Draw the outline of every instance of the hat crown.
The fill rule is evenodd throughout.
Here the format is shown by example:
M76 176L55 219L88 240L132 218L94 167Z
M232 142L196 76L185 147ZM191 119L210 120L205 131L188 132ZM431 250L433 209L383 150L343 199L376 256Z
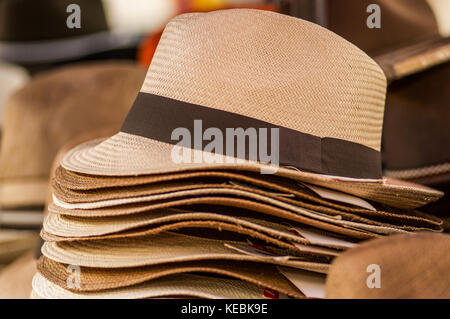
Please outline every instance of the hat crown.
M140 91L243 115L318 136L338 138L358 143L379 150L380 146L386 87L386 79L378 65L361 50L337 35L317 25L295 18L271 12L248 9L237 9L204 13L184 14L173 19L166 27Z

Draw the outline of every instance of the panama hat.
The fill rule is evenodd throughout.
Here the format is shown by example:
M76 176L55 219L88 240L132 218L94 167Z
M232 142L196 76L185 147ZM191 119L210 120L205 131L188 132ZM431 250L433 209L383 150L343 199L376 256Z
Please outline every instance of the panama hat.
M0 299L28 299L32 289L31 285L33 277L36 271L36 261L34 258L33 252L29 252L17 259L0 272Z
M194 120L201 118L213 127L281 127L280 161L282 165L277 171L278 175L340 190L395 207L411 208L423 205L442 196L440 192L419 186L382 178L380 150L386 82L384 74L374 61L357 48L338 36L316 25L272 12L245 9L182 15L172 20L165 30L141 90L120 132L107 140L87 142L70 151L61 162L65 169L85 174L116 176L144 175L204 169L226 169L258 171L265 165L259 162L243 160L241 164L195 163L192 157L189 163L176 164L171 157L171 131L178 127L192 127ZM217 29L209 26L219 22L223 27L238 30L232 38L222 36ZM296 35L279 41L280 29ZM252 28L247 27L251 20Z
M130 104L135 97L145 73L141 68L130 63L120 62L109 62L105 63L76 65L63 68L36 76L31 82L11 96L6 107L0 158L0 206L5 208L37 206L43 206L45 201L51 163L58 149L71 139L87 132L104 128L117 129L125 116Z
M53 180L53 193L60 207L75 208L95 208L118 205L117 215L124 214L119 205L146 201L147 203L160 199L172 200L177 198L195 195L197 199L208 196L226 194L239 193L241 198L248 197L263 196L262 202L267 202L271 199L329 215L339 215L345 219L350 219L354 221L362 221L376 225L382 225L374 220L370 221L366 218L377 217L375 218L391 221L401 221L406 227L410 221L414 223L420 222L439 225L443 222L437 218L416 212L408 212L381 208L377 210L369 205L364 207L357 207L353 205L341 205L321 197L310 189L318 190L310 185L304 185L292 182L272 183L276 180L263 180L246 175L224 172L210 172L206 171L184 174L170 174L147 179L148 184L133 186L129 185L137 181L128 179L122 182L129 187L117 187L91 190L67 189L58 182L58 177ZM82 185L83 181L79 180L77 185ZM111 181L110 187L116 181ZM369 204L362 201L362 205Z
M289 251L272 248L274 253L263 253L250 248L243 250L243 242L227 239L213 239L174 233L165 232L160 234L131 238L122 238L88 241L64 242L45 242L42 248L43 256L60 263L97 268L123 268L162 264L167 263L206 260L223 260L252 261L285 266L323 273L328 271L328 262L318 261L309 255L296 256L286 255Z
M177 196L182 197L192 197L197 204L202 203L202 199L210 200L210 196L217 195L217 198L230 199L230 206L234 200L233 197L237 197L237 206L244 209L244 204L261 203L267 207L272 207L284 210L286 216L292 215L288 219L300 221L307 223L307 220L315 220L333 224L350 226L354 228L369 231L376 233L387 234L398 231L417 230L407 225L400 225L396 226L392 224L385 225L381 223L357 217L353 218L346 218L327 215L319 213L293 205L297 201L291 200L294 203L286 202L290 199L279 199L267 196L260 195L252 192L236 189L216 188L206 188L204 189L183 191L122 199L100 201L92 203L79 203L73 204L62 202L54 198L54 204L61 207L69 209L85 209L111 207L111 206L141 203L149 203L159 201L169 204L171 199ZM442 222L437 224L430 225L430 228L441 231L439 226ZM263 207L257 204L252 207ZM120 206L115 210L120 211ZM295 216L289 212L295 213ZM352 220L359 219L355 221Z
M132 47L138 44L140 38L138 34L130 32L121 32L109 24L108 13L101 0L79 0L75 1L63 0L45 0L37 2L31 2L23 0L4 0L0 6L0 58L17 63L28 64L44 63L68 60L74 60L101 52ZM76 22L74 16L79 13L80 26L69 24Z
M216 277L187 274L181 274L162 278L146 282L142 284L98 292L94 292L76 293L62 288L46 279L38 273L34 277L32 282L33 286L32 298L57 299L132 299L155 298L167 297L184 298L230 299L260 299L264 297L265 289L256 285L240 280Z
M339 215L345 217L350 217L354 220L367 221L367 218L375 217L379 220L398 221L405 223L413 222L417 224L424 222L439 225L443 222L435 217L417 212L409 212L369 203L338 192L321 193L322 189L273 176L267 176L263 179L259 178L259 174L227 171L199 171L158 175L123 177L92 176L73 173L58 166L55 172L55 177L52 181L54 194L58 199L72 203L92 202L110 199L116 199L168 192L167 184L175 182L177 190L189 189L194 184L209 183L214 182L215 187L234 186L239 189L246 190L283 200L298 206L318 212L333 215ZM118 208L116 214L119 215L129 213L122 207ZM85 217L94 216L86 212ZM91 209L91 213L98 212Z
M446 234L416 234L414 235L396 235L367 242L349 250L336 258L333 262L328 275L326 285L327 297L332 298L450 298L450 280L448 274L448 270L450 266L450 258L446 253L450 248L450 236ZM379 280L374 277L379 273ZM372 268L368 268L372 264Z
M121 269L115 269L79 268L82 274L82 279L79 287L69 287L67 284L67 269L68 265L58 263L43 257L38 262L38 271L48 280L61 287L68 290L81 292L100 291L130 286L172 275L186 273L192 273L215 274L242 280L282 293L291 297L302 298L303 294L296 289L290 282L279 273L275 266L266 264L237 262L228 261L225 263L218 261L204 261L169 264L155 266Z
M94 231L91 235L99 235L96 230L98 225L103 232L112 233L129 229L166 222L173 220L199 219L203 219L207 216L217 220L239 224L249 222L248 226L251 227L270 225L269 228L273 230L277 229L276 225L280 225L278 230L286 229L283 225L298 226L294 218L290 218L289 213L281 214L265 214L261 215L259 211L253 211L237 209L233 207L205 207L195 206L190 209L168 209L150 210L140 213L131 215L121 215L106 217L94 217L82 218L59 214L50 214L44 222L44 229L54 233L56 235L61 235L53 232L60 230L67 234L74 236L78 233L80 237L89 236L87 232ZM363 219L359 220L355 218L358 222L376 226L414 231L414 226L401 226L391 223L382 223L369 219ZM431 231L435 225L431 224L427 225L422 224L423 230L427 226ZM350 218L342 220L354 220Z

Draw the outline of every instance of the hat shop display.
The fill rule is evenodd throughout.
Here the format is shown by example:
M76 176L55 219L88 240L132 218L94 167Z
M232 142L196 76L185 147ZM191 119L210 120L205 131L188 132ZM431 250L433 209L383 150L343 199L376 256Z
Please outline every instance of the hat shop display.
M382 69L364 52L335 33L310 22L268 11L248 9L233 9L180 15L166 26L140 90L119 132L109 138L92 140L74 147L62 158L51 182L53 197L40 234L45 241L32 284L32 298L157 298L161 297L240 298L324 298L326 294L326 276L333 261L364 246L361 242L391 235L406 235L415 238L417 232L442 236L442 219L419 211L421 207L442 198L443 193L428 187L382 176L381 143L387 81ZM278 144L272 140L268 149L278 146L279 166L262 159L263 143L257 143L258 159L251 158L251 151L227 153L227 139L217 142L214 149L207 147L213 136L197 143L195 137L204 132L226 132L231 127L246 131L279 132ZM180 147L172 136L181 130L194 136L194 145L184 144ZM115 91L107 85L96 93ZM92 98L83 93L85 104Z
M36 246L37 231L42 225L43 209L47 196L51 164L58 149L72 139L85 135L89 132L103 130L114 131L118 129L139 89L140 84L145 76L145 70L131 62L103 62L73 65L37 75L25 86L10 96L5 109L0 159L0 262L6 263L21 254L25 250Z

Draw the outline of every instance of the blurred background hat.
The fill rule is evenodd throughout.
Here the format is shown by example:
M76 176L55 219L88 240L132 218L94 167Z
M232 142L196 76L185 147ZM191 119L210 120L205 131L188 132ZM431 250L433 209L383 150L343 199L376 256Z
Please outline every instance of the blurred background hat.
M0 59L6 60L24 65L33 72L48 68L55 65L72 61L113 58L135 59L136 54L136 48L143 35L162 25L172 13L174 5L173 1L141 0L133 1L131 6L129 2L113 0L43 0L39 1L25 0L5 0L0 2Z
M26 86L11 96L5 111L4 136L0 156L0 207L9 208L44 206L51 163L59 148L78 135L103 128L119 128L140 87L145 75L145 70L131 63L119 62L76 65L67 67L37 76Z
M385 73L389 82L383 126L382 155L385 176L427 185L445 192L450 193L450 118L448 81L450 74L450 0L398 0L394 1L382 0L347 0L344 5L338 1L304 1L292 2L291 13L323 25L356 45L375 59ZM439 215L450 215L450 198L448 195L440 200L424 208L427 212ZM366 23L370 13L366 11L372 3L380 6L380 28L369 28Z
M369 241L347 251L340 255L333 261L327 278L326 287L327 298L450 298L450 278L448 274L450 267L450 258L448 254L450 247L450 235L444 234L410 234L406 235L395 235Z
M3 121L3 109L7 99L12 93L23 85L29 80L29 76L27 71L23 68L17 65L12 64L0 61L0 138L1 136L1 129Z

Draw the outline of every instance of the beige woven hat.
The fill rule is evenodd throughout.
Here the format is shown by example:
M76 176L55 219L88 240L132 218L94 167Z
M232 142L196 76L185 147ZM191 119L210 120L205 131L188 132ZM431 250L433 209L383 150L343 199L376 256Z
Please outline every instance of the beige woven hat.
M166 232L157 235L145 236L136 238L95 240L94 241L58 242L46 242L42 248L42 254L49 259L60 263L97 268L124 268L163 264L168 263L207 260L227 260L257 262L280 265L322 273L326 273L328 269L328 262L321 262L309 255L297 256L291 256L287 250L278 250L272 247L273 254L257 252L246 246L248 251L243 252L243 242L230 240L202 238Z
M146 72L132 63L124 62L107 62L101 63L70 66L38 76L23 88L11 96L5 110L4 132L0 156L0 207L14 207L44 205L46 195L51 163L58 149L71 139L87 132L104 128L118 129L139 89Z
M55 262L44 257L38 261L38 270L45 278L57 285L68 290L82 292L93 292L130 286L171 275L187 273L195 273L212 274L224 276L242 280L279 292L292 297L303 298L303 294L299 291L277 270L276 266L266 264L249 262L250 263L231 261L208 261L186 262L145 267L108 269L88 268L84 267L80 268L81 279L79 283L79 287L69 287L67 283L68 273L68 265Z
M349 250L338 257L333 262L327 280L326 289L328 298L450 298L450 278L448 274L450 267L450 234L417 234L415 235L397 235L371 241Z
M264 297L264 289L256 285L240 280L214 277L186 274L182 274L165 277L140 284L135 286L131 286L98 292L94 292L76 293L62 288L46 279L38 273L34 276L32 284L33 290L31 296L33 298L56 299L117 299L133 299L154 298L169 297L223 299L260 299Z
M120 132L107 140L97 140L83 144L69 152L62 162L64 168L76 172L94 175L121 176L156 174L203 169L238 169L259 172L266 164L241 158L243 162L238 164L229 157L231 164L211 163L195 163L193 155L201 151L192 152L189 163L176 164L171 157L174 141L170 140L173 129L180 127L193 128L195 119L202 119L204 127L280 128L278 175L336 189L396 207L413 208L438 199L443 193L427 188L383 178L381 172L380 147L386 85L385 76L376 63L360 50L342 38L312 23L270 12L245 9L181 15L167 25L139 94Z

